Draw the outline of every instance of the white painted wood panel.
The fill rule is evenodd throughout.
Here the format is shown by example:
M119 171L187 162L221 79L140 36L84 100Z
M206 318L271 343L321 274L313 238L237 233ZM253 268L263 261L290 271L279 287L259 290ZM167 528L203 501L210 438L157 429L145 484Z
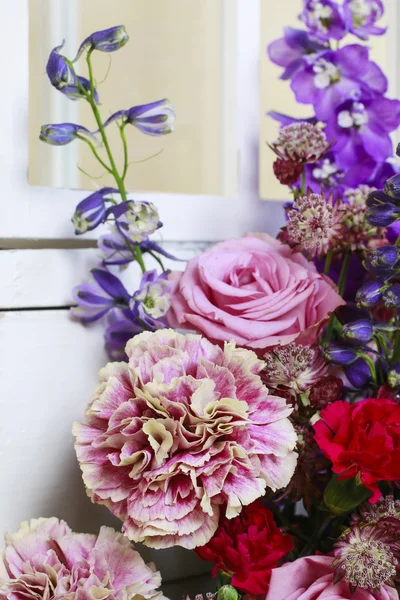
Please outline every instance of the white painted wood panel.
M90 269L98 265L99 261L99 252L95 247L85 249L64 249L6 250L0 251L0 272L1 276L0 297L0 309L13 309L37 307L54 307L67 306L71 304L71 289L84 281L88 277ZM208 245L204 244L187 243L175 244L168 243L163 245L166 250L183 261L188 260L202 251ZM132 264L121 272L121 277L129 290L135 291L140 280L140 272L136 264ZM183 270L186 263L164 259L165 268L176 270ZM144 255L147 268L159 268L155 260L150 255Z
M240 183L238 197L224 198L205 196L161 195L137 195L137 198L151 199L158 206L165 226L163 235L166 240L215 240L238 236L248 230L263 227L270 229L276 221L281 219L281 204L260 202L258 192L259 85L260 46L259 41L259 0L238 0L238 53L231 59L237 61L239 151L238 164ZM0 21L3 25L0 40L0 51L3 56L8 56L12 48L12 60L4 60L2 64L2 77L7 83L7 93L0 97L0 108L2 116L2 142L0 146L0 175L2 184L0 238L56 238L67 239L74 236L70 220L75 206L84 196L82 192L31 187L27 182L28 154L28 10L29 0L0 3Z
M97 372L105 363L101 328L93 328L89 331L70 321L66 311L0 313L0 398L1 408L0 431L0 478L1 484L0 505L0 534L15 531L22 520L40 516L48 517L54 515L67 521L75 531L96 532L103 523L119 528L119 522L103 507L92 505L86 496L74 452L71 431L72 422L82 417L85 406L97 381ZM166 582L207 572L210 567L191 552L178 548L160 551L139 548L145 559L155 561ZM171 586L171 598L181 598L187 587L201 584L197 581Z

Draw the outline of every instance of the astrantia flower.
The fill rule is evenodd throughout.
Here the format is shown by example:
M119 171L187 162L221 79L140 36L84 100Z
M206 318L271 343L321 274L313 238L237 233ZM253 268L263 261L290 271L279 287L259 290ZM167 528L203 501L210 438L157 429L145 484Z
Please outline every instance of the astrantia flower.
M395 500L392 494L382 498L375 504L371 504L367 502L363 503L359 508L359 512L360 516L355 519L355 522L359 522L360 520L366 523L377 522L383 519L391 518L396 519L400 522L400 500Z
M344 201L341 205L343 212L341 221L345 229L343 237L339 244L343 249L360 250L366 250L373 242L385 239L386 229L382 227L376 227L370 224L366 218L367 207L366 206L366 200L373 189L366 185L360 185L357 189L348 189L344 194Z
M398 593L394 588L384 585L379 592L359 589L351 591L348 583L344 581L334 583L334 573L332 569L333 558L329 556L318 555L316 556L307 556L299 558L293 562L289 562L272 571L270 586L266 600L399 600Z
M273 168L275 176L282 185L294 185L299 179L303 171L303 167L302 163L297 162L289 160L284 160L278 157L273 164Z
M235 348L234 343L226 344L224 350L198 335L183 335L171 330L161 330L154 333L145 332L134 338L127 345L128 364L112 363L100 372L100 383L87 409L84 424L75 424L76 450L91 501L104 504L123 521L123 531L132 539L156 548L178 545L190 548L206 544L217 530L221 508L225 509L228 520L240 514L242 508L264 494L266 487L275 490L287 485L294 471L297 456L293 451L296 441L295 431L288 418L291 411L283 399L270 395L259 376L265 364L252 352Z
M119 600L164 600L163 593L157 590L161 583L160 573L154 571L153 566L147 566L139 554L133 548L125 536L107 527L102 527L98 536L94 535L73 533L66 523L55 518L37 519L22 523L20 530L14 535L5 537L5 550L0 559L0 600L51 600L59 598L97 600L104 598Z
M328 150L330 145L325 134L319 125L306 122L295 122L282 128L277 139L271 146L274 152L283 160L303 164L317 162Z
M342 380L334 376L330 375L320 378L311 388L309 394L309 399L312 405L319 410L323 409L331 403L341 399L342 397L343 384Z
M336 244L342 240L343 236L343 226L341 222L343 210L340 204L333 204L332 199L327 200L324 195L309 193L308 195L297 198L293 204L293 208L288 213L288 221L282 238L291 246L306 252L309 258L325 255L330 248L335 248Z
M244 508L239 516L230 520L223 518L213 538L204 546L196 550L197 554L203 559L215 563L213 574L220 570L232 576L232 585L244 592L254 595L266 594L272 568L277 567L279 561L290 551L294 548L292 538L282 533L275 523L272 512L259 500Z
M346 580L353 589L359 587L374 591L380 591L382 584L392 584L392 580L396 573L398 561L387 539L387 529L373 524L363 526L353 525L340 539L334 546L334 553L335 559L331 566L335 569L335 581Z
M341 40L346 33L346 26L339 8L337 4L334 0L305 0L305 5L301 14L300 18L305 24L310 31L312 35L321 41L326 42L330 39Z
M266 385L274 387L282 386L293 389L299 392L305 391L325 374L328 369L328 365L318 347L306 347L293 342L283 347L278 346L263 356L266 364L262 377Z

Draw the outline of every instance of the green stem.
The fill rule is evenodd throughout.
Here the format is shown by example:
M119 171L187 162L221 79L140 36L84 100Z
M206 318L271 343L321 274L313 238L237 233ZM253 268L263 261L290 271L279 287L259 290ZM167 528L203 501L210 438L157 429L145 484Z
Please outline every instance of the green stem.
M164 273L166 271L165 267L162 260L161 260L159 256L153 252L152 251L148 251L151 256L157 261Z
M327 275L328 275L331 266L333 255L333 248L330 248L327 254L324 269L324 274Z
M301 192L302 196L304 196L306 192L306 175L305 168L303 168L303 170L301 178Z
M113 175L113 172L107 164L102 160L95 147L93 143L89 140L83 137L84 136L77 135L76 137L82 141L83 141L88 144L91 149L93 154L98 161L103 167L105 169L111 174Z
M129 165L128 158L128 146L124 130L125 128L125 124L124 124L119 127L121 139L122 140L124 155L124 163L123 172L121 178L122 182L124 182L126 177Z
M351 256L351 251L347 250L344 255L344 258L338 284L338 291L339 295L343 297L343 296L345 289L347 278L348 270L350 262Z
M400 358L400 335L399 320L398 313L396 313L396 326L397 328L395 334L394 343L393 358L393 362L397 362Z
M110 170L115 180L122 199L123 201L127 201L127 194L124 183L127 167L127 150L126 139L124 146L124 169L122 177L118 171L103 124L100 113L95 100L95 88L91 58L91 54L92 50L89 50L87 56L87 62L89 74L90 88L90 93L86 93L87 99L92 109L108 158L110 165ZM139 245L135 245L134 254L143 274L146 270L141 249ZM123 142L125 136L122 135Z
M90 90L90 94L88 94L88 100L95 118L110 164L112 173L116 182L123 201L127 201L127 194L122 180L119 174L111 149L103 124L99 110L95 101L94 93L95 89L92 64L91 61L91 56L92 50L89 50L87 56L87 63L89 72Z
M372 359L368 355L364 353L361 353L357 355L364 360L368 365L371 375L373 381L374 387L377 387L377 381L376 370L375 365Z
M321 539L327 528L334 519L334 517L331 517L323 522L319 529L317 529L309 540L309 541L305 546L299 556L299 557L303 557L314 553L317 548L318 548L318 544Z

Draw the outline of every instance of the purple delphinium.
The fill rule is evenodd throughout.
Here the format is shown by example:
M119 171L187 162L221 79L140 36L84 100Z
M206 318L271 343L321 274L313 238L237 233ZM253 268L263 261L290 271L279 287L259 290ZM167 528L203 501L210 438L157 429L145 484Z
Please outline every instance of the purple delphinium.
M83 139L93 141L97 144L98 140L94 134L84 127L71 123L63 123L59 124L47 124L42 126L40 131L39 138L42 141L51 145L58 146L63 146L68 144L77 139Z
M325 46L315 40L311 39L307 32L302 30L296 29L289 27L284 27L284 37L273 42L268 46L267 50L270 60L276 65L286 68L280 79L285 80L290 79L302 65L302 56L314 54L325 49Z
M76 83L76 77L73 70L68 63L66 59L60 52L64 45L64 43L52 49L46 67L46 71L51 84L55 88L60 91L62 91L70 85Z
M306 185L316 193L323 191L327 194L333 193L334 200L343 194L347 189L357 187L361 184L369 181L376 168L376 162L367 154L362 146L357 145L352 148L356 159L353 165L343 167L338 165L338 156L332 151L323 157L319 162L306 166Z
M140 243L148 238L149 235L153 233L162 226L159 217L159 213L153 203L149 202L128 200L117 205L110 207L107 211L107 217L111 216L115 218L115 225L119 232L128 242L135 243Z
M51 84L56 89L72 100L77 100L81 98L86 98L82 88L87 92L91 91L89 79L76 75L69 61L60 52L64 45L64 43L52 49L47 63L46 70L48 76ZM94 100L99 103L98 91L94 89Z
M118 193L118 189L106 187L95 192L83 200L77 205L72 221L75 227L75 234L79 235L95 229L97 226L105 221L107 212L106 202L111 200L104 197L109 194Z
M121 25L120 26L116 26L103 30L95 32L87 37L80 46L76 56L72 62L77 61L85 50L95 50L108 53L114 52L120 49L128 42L129 38L125 26Z
M98 246L102 252L102 261L103 265L116 265L120 266L128 264L137 259L133 247L138 244L129 243L124 236L121 235L116 227L111 227L109 233L101 237L98 242ZM147 239L139 244L142 254L149 253L155 253L171 260L177 261L182 260L177 258L165 250L155 242Z
M104 124L104 128L116 120L121 119L123 123L133 125L143 133L148 135L155 136L165 135L171 133L174 129L174 123L176 116L175 110L166 98L162 100L142 105L135 106L127 110L120 110L110 116Z
M109 315L109 324L105 331L105 347L108 355L111 360L122 361L128 360L125 353L125 347L127 343L133 336L143 332L143 328L135 319L135 315L131 312L125 310L123 314L119 311L111 311Z
M375 23L383 16L384 8L382 0L344 0L343 7L344 16L348 30L362 40L368 40L370 35L381 35L386 32L386 28L378 27Z
M293 78L291 86L298 102L313 105L317 119L324 121L329 119L332 109L348 98L360 94L371 98L383 95L387 90L387 79L379 67L369 59L369 50L365 47L355 44L344 47L337 51L327 50L310 57L303 59L303 67L297 72Z
M358 163L359 158L354 151L355 147L361 146L365 151L375 162L380 163L384 161L392 155L393 149L389 133L395 130L400 124L400 101L383 98L370 99L361 97L360 99L348 100L337 106L331 118L327 119L326 134L329 139L335 139L335 150L336 161L339 167L347 168Z
M346 25L344 21L342 13L336 1L332 0L306 0L303 10L299 19L303 21L313 37L323 42L328 42L329 39L340 40L347 34Z
M160 275L154 270L147 272L143 275L138 290L131 296L129 309L111 311L109 317L109 324L105 332L106 349L110 357L114 360L125 360L125 346L129 339L144 330L153 331L167 327L166 314L170 307L170 286L167 272Z
M119 279L107 270L96 268L91 270L93 280L89 282L76 287L73 291L73 299L77 305L71 308L72 316L84 323L91 323L100 319L108 313L111 309L117 308L129 311L131 297Z
M148 328L153 330L166 327L167 326L166 315L170 307L171 289L168 279L168 273L166 272L159 275L155 270L146 272L143 276L138 290L133 294L133 298L131 302L131 308L141 322L145 324Z

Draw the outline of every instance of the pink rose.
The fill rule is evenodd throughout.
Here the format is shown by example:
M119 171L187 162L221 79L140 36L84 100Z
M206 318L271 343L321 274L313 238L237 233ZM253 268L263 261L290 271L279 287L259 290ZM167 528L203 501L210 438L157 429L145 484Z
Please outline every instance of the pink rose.
M380 592L370 592L359 587L353 595L350 591L349 584L343 580L335 585L333 581L334 572L331 567L333 558L326 556L308 556L297 560L272 571L269 589L265 600L394 600L399 600L399 596L395 589L385 585L381 588Z
M233 339L239 345L254 349L262 349L276 345L285 345L295 340L306 345L314 342L321 327L332 311L345 303L335 290L330 280L318 273L315 265L299 253L293 253L289 247L264 234L252 234L245 237L216 244L200 256L189 261L184 273L171 272L170 278L173 283L172 305L167 317L171 326L197 330L212 340L228 341Z

